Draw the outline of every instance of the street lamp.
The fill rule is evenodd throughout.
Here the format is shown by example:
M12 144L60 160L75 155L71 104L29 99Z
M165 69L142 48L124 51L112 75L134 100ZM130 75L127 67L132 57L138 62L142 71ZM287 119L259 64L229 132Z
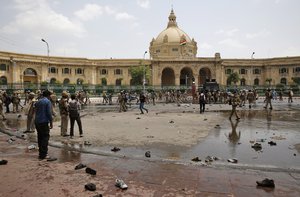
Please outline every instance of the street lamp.
M146 76L145 71L145 64L143 64L143 91L145 94L145 88L146 78L145 74ZM143 61L145 58L146 53L147 55L147 51L145 51L143 57Z
M48 42L44 39L41 39L41 41L46 43L47 47L47 51L48 61L48 69L49 67L49 61L50 63L49 54L49 46Z
M254 86L253 77L254 74L253 69L253 62L251 62L251 78L250 76L251 81L250 84L252 84L252 81ZM251 56L251 58L252 60L255 53L254 51Z

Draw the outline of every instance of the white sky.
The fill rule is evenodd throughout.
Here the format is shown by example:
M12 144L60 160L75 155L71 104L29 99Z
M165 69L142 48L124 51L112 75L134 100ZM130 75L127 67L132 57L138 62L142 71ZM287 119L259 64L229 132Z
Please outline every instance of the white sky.
M198 43L198 57L213 57L216 52L220 52L222 58L251 58L251 53L255 52L254 58L266 58L292 56L300 56L300 0L0 0L0 50L30 54L47 55L47 46L41 41L42 37L49 43L51 56L83 57L90 58L143 58L144 51L148 50L150 41L167 27L168 19L172 5L177 19L178 26Z

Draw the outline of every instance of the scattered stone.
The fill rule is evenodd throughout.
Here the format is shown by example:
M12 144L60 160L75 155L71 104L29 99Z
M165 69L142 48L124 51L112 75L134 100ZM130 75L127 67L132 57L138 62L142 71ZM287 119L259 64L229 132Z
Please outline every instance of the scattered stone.
M138 119L142 119L139 117L135 118Z
M147 136L147 138L154 138L154 136Z
M281 136L277 136L271 137L271 139L276 140L285 140L286 138L280 135Z
M92 175L96 175L97 171L89 167L87 167L85 171L87 171L85 172Z
M273 141L269 141L268 144L271 146L276 146L277 144L277 143Z
M98 194L94 196L92 197L103 197L103 195L102 194Z
M92 144L88 141L84 141L84 145L90 146Z
M8 139L7 141L10 145L11 143L12 145L13 141L12 139Z
M32 150L37 149L36 145L32 144L33 145L28 146L28 150Z
M116 179L116 181L115 186L118 187L123 190L127 189L128 187L123 180L119 179Z
M199 157L194 157L196 158L191 159L191 161L198 162L202 161L201 160Z
M0 165L5 165L9 162L7 160L0 160Z
M206 117L204 120L205 121L207 121Z
M265 179L261 181L256 181L257 185L258 186L263 187L267 187L274 188L275 186L274 181L271 179L265 178L267 179Z
M174 123L174 121L172 120L168 123Z
M214 160L212 156L208 156L205 158L205 162L213 162Z
M145 154L146 157L150 158L151 156L151 152L150 151L146 151Z
M295 156L296 156L296 153L292 154Z
M81 163L79 164L76 166L75 165L75 170L78 170L86 167L86 165Z
M96 185L92 183L89 183L85 185L85 189L91 191L95 191L96 189Z
M231 163L238 163L238 160L234 158L232 159L228 159L227 161Z
M120 151L121 149L117 147L113 147L111 150L111 151L116 152Z
M257 151L262 149L262 145L259 143L255 143L255 144L251 146L251 147Z
M21 118L23 116L20 114L16 117Z

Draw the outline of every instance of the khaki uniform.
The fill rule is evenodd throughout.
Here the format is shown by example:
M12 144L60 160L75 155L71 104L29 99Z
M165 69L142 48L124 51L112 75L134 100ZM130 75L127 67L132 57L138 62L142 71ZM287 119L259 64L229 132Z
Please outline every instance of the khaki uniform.
M234 95L231 99L232 110L229 118L230 120L234 113L236 117L236 119L240 119L240 117L238 115L236 110L237 106L241 105L240 104L240 100L237 94L234 94Z
M3 120L6 120L6 118L3 112L3 103L1 95L0 98L0 115L2 116Z
M62 136L66 136L68 131L68 123L69 119L68 106L68 98L66 98L62 97L59 102L59 107L61 119L61 134Z
M26 113L25 113L27 116L27 127L26 131L28 132L32 132L32 134L35 130L35 122L34 124L35 118L35 111L34 106L36 101L35 98L31 98L33 99L29 99L28 103L28 107Z
M265 98L266 104L264 108L265 108L269 107L267 106L270 105L270 109L272 109L272 103L271 102L272 98L272 94L270 90L268 89L265 93Z

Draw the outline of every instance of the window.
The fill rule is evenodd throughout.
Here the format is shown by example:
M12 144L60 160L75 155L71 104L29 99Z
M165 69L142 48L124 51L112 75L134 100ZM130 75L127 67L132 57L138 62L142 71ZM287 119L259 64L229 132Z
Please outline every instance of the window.
M115 75L122 75L122 70L120 69L115 69Z
M108 73L107 69L101 69L100 74L103 75L107 75Z
M7 78L5 76L1 76L0 79L0 85L7 85Z
M288 73L288 69L286 68L280 68L279 71L279 73Z
M240 74L247 74L247 70L245 69L240 69Z
M80 75L84 74L84 69L79 68L78 67L75 71L76 74Z
M259 79L257 78L255 79L254 80L254 85L258 86L259 84Z
M51 78L50 83L51 84L55 84L56 82L56 78Z
M24 72L24 76L36 76L37 74L37 73L34 69L30 68L27 68Z
M121 86L121 83L122 79L117 79L116 82L116 86Z
M246 81L243 77L240 82L241 84L241 86L245 86L246 85Z
M178 50L178 48L172 48L173 53L174 52L177 52Z
M6 71L8 68L9 67L5 64L1 64L0 67L0 71Z
M67 78L65 78L63 82L63 84L69 84L70 82L71 81Z
M83 79L78 78L76 82L78 85L82 85L84 81L83 80Z
M293 69L293 72L296 73L300 73L300 67L297 67Z
M50 73L54 73L52 74L57 73L57 68L55 67L50 67L48 71Z
M227 74L231 74L232 73L232 69L226 69L225 73Z
M287 81L286 78L281 78L280 83L286 85L287 85Z
M160 50L156 50L156 53L160 53Z
M62 70L62 74L71 74L71 69L67 68L63 68Z
M254 69L253 73L256 74L260 74L261 72L261 70L256 68L257 69Z

